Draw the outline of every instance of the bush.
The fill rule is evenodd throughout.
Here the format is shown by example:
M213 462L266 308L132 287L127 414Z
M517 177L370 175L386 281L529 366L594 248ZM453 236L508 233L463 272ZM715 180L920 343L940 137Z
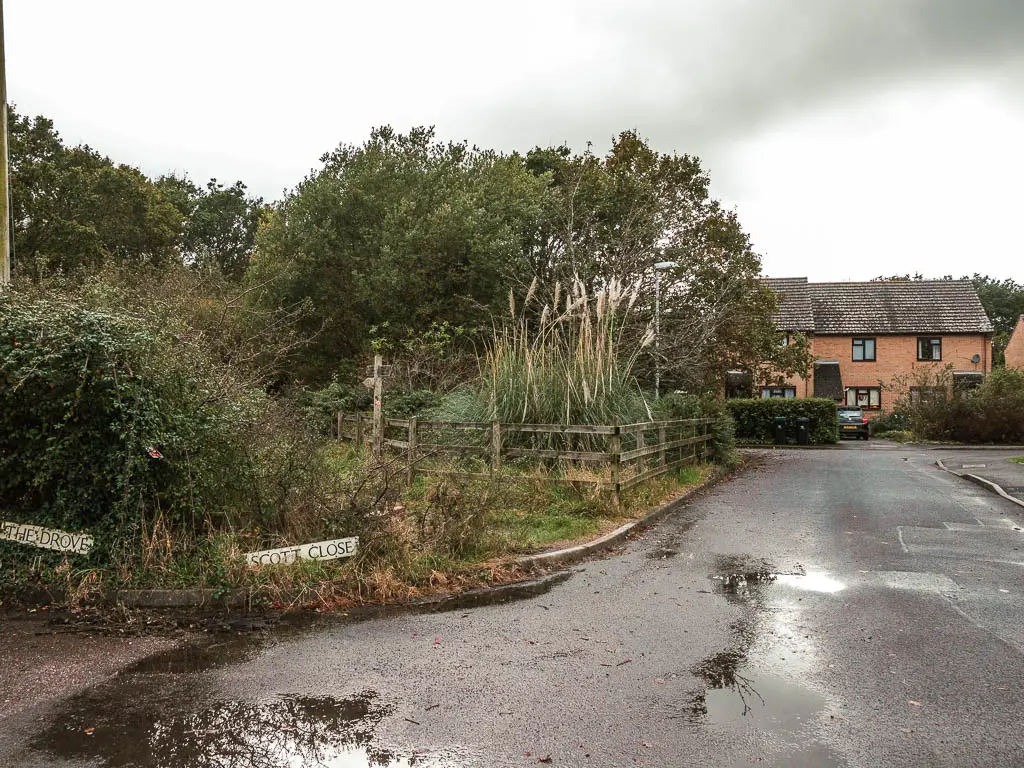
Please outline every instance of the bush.
M336 378L330 384L320 389L303 389L294 393L294 401L304 414L310 426L322 434L330 434L338 412L350 413L372 408L372 392L360 383L350 384Z
M210 400L207 391L176 366L184 353L156 324L123 315L93 311L64 301L33 300L8 292L0 301L0 378L0 503L20 521L95 531L94 562L110 554L113 543L160 521L171 528L200 514L218 517L246 492L244 443L237 438L238 425L253 418L263 399L256 393L225 408ZM149 448L155 448L164 458L154 458Z
M784 415L788 420L787 428L792 432L795 418L808 417L809 440L813 444L830 444L838 441L836 404L833 400L816 398L800 399L731 399L724 402L734 421L736 437L746 442L773 443L774 419Z
M908 395L900 400L898 408L906 412L914 433L924 439L974 443L1016 443L1024 441L1024 371L1000 368L992 371L978 388L970 389L958 389L953 386L951 370L947 369L917 383L930 388L932 396L924 398L912 398Z
M880 415L869 422L870 431L872 435L880 434L886 432L904 432L910 430L910 419L905 413L899 412Z
M639 283L629 287L614 278L592 297L577 278L561 302L560 286L556 284L551 302L540 308L538 317L532 317L536 280L527 293L522 313L516 313L514 299L510 298L512 320L495 330L482 362L482 385L478 395L489 418L509 423L576 424L612 424L616 418L625 423L648 420L651 411L632 373L641 350L653 337L652 333L628 350L622 342L621 332L639 291Z
M735 426L733 418L721 399L709 395L701 396L685 393L677 392L668 394L657 401L655 405L655 418L662 420L705 418L711 418L715 420L711 428L711 437L710 446L714 454L715 463L730 467L736 466L737 456L735 452Z
M89 556L72 558L76 575L100 573L103 581L172 586L219 579L239 552L318 534L359 535L369 516L348 512L350 498L330 461L335 444L312 433L292 400L268 397L250 367L240 367L208 344L207 337L167 307L118 309L119 295L106 308L88 286L83 291L51 289L45 299L12 290L0 297L0 500L7 520L89 533L95 541ZM67 573L64 554L0 541L0 583Z

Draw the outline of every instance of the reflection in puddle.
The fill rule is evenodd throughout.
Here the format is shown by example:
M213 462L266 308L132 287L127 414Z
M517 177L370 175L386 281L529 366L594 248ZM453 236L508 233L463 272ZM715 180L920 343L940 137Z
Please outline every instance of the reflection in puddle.
M813 691L778 677L746 668L747 657L743 651L735 649L721 652L701 663L693 671L707 682L707 689L695 695L690 708L690 719L695 723L748 732L752 728L777 735L773 741L782 750L772 758L765 758L762 764L796 768L800 766L842 766L847 764L826 745L816 740L808 730L826 706L826 699ZM733 764L744 765L750 762L745 759Z
M109 767L148 766L159 768L231 768L238 766L257 768L393 768L419 766L423 768L455 765L448 757L390 750L375 744L374 732L381 719L393 709L380 703L373 692L367 692L342 701L329 697L283 697L257 702L231 700L221 702L199 712L152 718L134 711L106 721L97 720L96 713L78 709L41 736L35 747L66 758L102 758Z
M830 577L827 573L810 571L803 575L779 574L775 576L776 583L803 590L827 593L835 593L845 589L846 585Z
M711 686L700 697L704 722L715 725L745 723L775 730L797 731L825 707L825 698L814 692L771 675L757 674L756 679L744 676L734 671L728 685Z

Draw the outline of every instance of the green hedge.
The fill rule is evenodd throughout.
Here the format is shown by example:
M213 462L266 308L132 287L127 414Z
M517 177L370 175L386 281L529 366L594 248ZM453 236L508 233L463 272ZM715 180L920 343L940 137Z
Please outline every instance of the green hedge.
M783 415L790 420L790 428L794 419L801 417L810 418L809 431L810 442L814 444L825 444L834 443L838 441L836 404L833 400L816 398L802 399L774 399L732 399L726 401L726 406L734 419L736 438L741 441L771 443L773 439L774 419Z

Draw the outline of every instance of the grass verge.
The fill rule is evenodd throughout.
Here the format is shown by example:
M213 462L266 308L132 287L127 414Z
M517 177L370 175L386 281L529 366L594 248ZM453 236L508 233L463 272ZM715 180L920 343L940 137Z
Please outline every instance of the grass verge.
M710 480L718 470L712 465L686 466L623 492L618 506L610 496L560 478L555 471L526 474L524 467L513 467L493 478L460 478L447 475L418 476L408 486L394 464L371 462L369 457L340 448L330 456L331 467L344 481L345 494L336 499L340 512L329 524L317 519L290 520L275 534L256 528L219 532L201 539L177 542L170 531L152 535L140 566L130 570L75 567L71 558L50 552L15 570L4 570L3 581L21 586L58 585L73 607L95 603L99 597L119 589L212 589L215 599L244 596L247 609L299 607L344 608L360 604L404 601L420 597L520 581L530 574L515 561L516 556L578 544L593 539ZM245 552L357 534L361 540L357 556L335 561L302 561L289 565L255 567L244 564Z

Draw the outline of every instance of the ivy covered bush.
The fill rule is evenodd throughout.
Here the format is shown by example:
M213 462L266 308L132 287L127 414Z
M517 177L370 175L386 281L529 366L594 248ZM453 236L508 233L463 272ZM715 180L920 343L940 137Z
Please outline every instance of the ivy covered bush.
M834 443L838 441L836 404L833 400L819 398L793 399L774 398L770 399L733 399L725 401L726 407L733 417L737 439L747 442L772 443L775 417L787 417L787 428L792 428L795 419L803 417L810 419L808 426L810 443L815 444L825 444Z
M0 298L0 520L52 527L94 537L89 555L71 555L0 540L0 587L68 580L68 589L86 581L119 586L219 586L245 575L240 553L314 538L361 534L366 522L365 504L352 501L359 493L346 492L335 463L337 444L310 430L304 408L289 397L268 395L274 369L260 357L276 343L274 334L262 331L243 314L217 311L216 300L203 295L192 301L185 292L164 292L157 282L147 295L131 296L116 281L98 279L92 283L50 286L46 291L6 291ZM236 339L250 340L255 353Z
M0 300L0 500L4 519L92 533L97 543L89 560L100 564L137 539L142 530L156 526L169 530L204 520L216 528L220 518L244 504L252 473L241 440L242 427L256 418L261 409L260 397L221 402L189 372L188 351L153 320L94 310L62 300L31 299L9 291Z

